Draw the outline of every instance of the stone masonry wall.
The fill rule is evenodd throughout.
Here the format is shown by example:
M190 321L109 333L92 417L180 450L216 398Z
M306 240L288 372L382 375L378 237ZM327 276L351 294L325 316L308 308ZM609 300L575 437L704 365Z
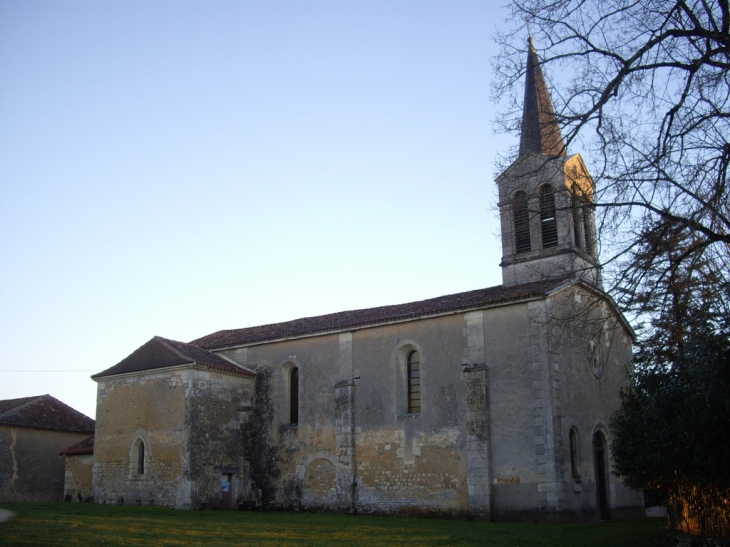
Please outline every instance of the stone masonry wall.
M186 508L191 507L190 482L186 477L188 465L188 431L185 419L185 394L193 380L190 370L176 368L123 377L99 380L97 390L97 413L94 449L93 488L94 498L97 503L150 505ZM135 464L135 441L144 439L146 450L145 474L140 475Z
M593 436L598 430L603 434L610 450L611 439L608 427L612 415L620 406L619 389L628 384L631 367L631 336L617 320L609 307L602 304L583 289L569 290L552 299L552 315L559 317L581 317L581 324L563 323L562 328L552 328L551 339L550 388L552 392L555 427L554 445L557 478L564 483L562 512L577 520L598 519L593 448ZM610 512L616 517L640 516L643 503L638 492L628 489L615 475L609 474L607 487ZM576 431L576 475L571 468L570 429ZM596 348L597 354L593 361L592 348Z
M65 455L65 464L64 501L75 502L81 502L92 501L93 497L92 486L93 468L94 458L92 454L84 454L80 455Z
M468 514L470 501L467 479L465 380L461 371L467 343L467 329L463 314L444 318L251 347L245 350L226 352L226 356L257 370L258 375L249 450L253 492L260 492L263 507L296 508L373 513ZM421 353L422 413L407 414L405 367L405 354L415 348ZM299 368L299 423L289 424L287 376L294 365Z
M521 158L498 178L502 249L503 253L501 262L504 286L508 286L553 277L577 275L600 285L600 273L593 258L576 247L574 238L571 199L568 189L577 183L587 189L593 184L579 155L563 158L548 159L539 155L529 155ZM559 246L546 249L542 245L539 208L539 188L547 183L555 189L556 215ZM516 253L512 202L513 194L519 190L526 192L528 199L531 251L520 254ZM566 179L565 169L572 174ZM595 233L595 226L590 230Z
M545 337L534 313L527 303L324 336L259 345L226 352L227 356L259 372L246 449L251 471L251 504L272 508L301 508L381 514L442 514L503 519L539 517L539 513L554 514L561 510L557 486L561 486L562 476L556 465L556 436L562 435L552 411L557 383L549 371ZM422 413L407 414L406 355L416 349L420 354ZM299 423L289 424L287 377L294 365L299 368Z
M63 500L64 478L64 461L59 452L87 438L90 433L82 433L0 425L0 502L25 502L58 501Z
M191 485L191 504L193 508L220 508L222 501L222 483L228 480L234 507L251 498L248 489L248 465L245 459L245 430L250 418L254 391L254 380L234 376L211 373L207 371L195 370L191 374L186 393L186 428L189 433L188 443L190 450L188 465L188 475Z
M252 408L253 380L229 375L217 374L192 366L188 366L100 381L98 388L97 426L95 439L94 496L97 503L154 505L184 508L217 508L221 506L223 479L231 477L234 501L241 503L247 495L247 477L244 456L243 427ZM145 473L139 475L136 460L136 441L144 439L146 452Z
M625 379L618 370L630 361L630 346L622 336L599 339L609 359L603 373L596 375L586 363L586 335L577 333L571 342L554 338L549 328L558 300L552 298L344 332L262 344L222 351L223 355L257 372L255 381L183 367L99 382L93 494L102 503L144 503L193 508L217 508L223 503L221 483L231 480L235 506L270 509L300 509L379 514L432 514L501 520L559 518L579 510L588 515L596 503L590 499L590 440L597 428L603 431L618 402L618 389ZM566 474L567 434L571 427L579 428L583 493ZM409 413L406 357L413 351L419 352L421 412ZM131 449L138 435L149 441L149 476L135 477ZM612 477L608 491L612 508L640 507L640 501ZM291 372L298 368L298 413L290 412Z

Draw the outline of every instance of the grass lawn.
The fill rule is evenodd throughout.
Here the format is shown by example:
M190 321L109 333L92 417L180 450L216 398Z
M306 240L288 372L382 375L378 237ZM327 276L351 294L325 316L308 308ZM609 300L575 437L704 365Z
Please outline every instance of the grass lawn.
M664 524L664 519L650 519L572 524L493 523L469 521L296 513L223 512L181 511L157 508L69 503L27 503L23 504L1 504L0 508L14 511L16 518L0 524L0 546L88 546L105 545L183 546L284 545L441 545L597 547L647 546L647 538L657 532Z

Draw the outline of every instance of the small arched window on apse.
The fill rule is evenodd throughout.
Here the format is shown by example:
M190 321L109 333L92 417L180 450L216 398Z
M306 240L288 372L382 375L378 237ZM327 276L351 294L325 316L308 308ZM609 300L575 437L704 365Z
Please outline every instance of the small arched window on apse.
M298 413L299 391L299 378L298 367L293 367L290 373L290 391L289 396L290 414L290 424L298 424Z
M146 475L148 468L149 448L141 435L137 435L132 444L130 454L130 475L142 478Z
M579 463L578 444L578 436L575 427L571 428L569 433L570 453L571 474L574 479L580 479L581 477L578 470L580 462Z
M555 199L553 187L547 183L540 187L540 213L542 240L542 248L556 247L558 243L556 214Z
M420 357L418 351L413 350L409 353L407 357L408 389L408 413L421 413L420 366Z
M528 205L526 193L520 190L513 195L513 212L514 222L515 244L515 250L517 254L525 253L531 250L530 234Z

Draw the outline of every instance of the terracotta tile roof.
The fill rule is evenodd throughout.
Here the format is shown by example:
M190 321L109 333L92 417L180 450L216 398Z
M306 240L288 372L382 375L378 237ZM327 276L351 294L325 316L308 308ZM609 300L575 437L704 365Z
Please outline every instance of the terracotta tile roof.
M78 455L93 454L94 440L94 435L86 439L67 448L59 453L59 455Z
M45 395L0 401L0 424L15 426L79 432L94 433L95 427L95 421L53 397L47 394Z
M191 342L205 349L221 349L273 340L390 322L417 318L437 314L482 307L544 295L572 278L564 277L522 284L508 287L498 286L424 300L410 303L342 312L273 324L240 329L219 331Z
M99 378L113 375L157 369L181 364L194 363L216 371L239 376L255 378L255 372L235 365L223 358L207 351L193 344L184 343L156 336L130 355L112 367L92 376L92 378Z

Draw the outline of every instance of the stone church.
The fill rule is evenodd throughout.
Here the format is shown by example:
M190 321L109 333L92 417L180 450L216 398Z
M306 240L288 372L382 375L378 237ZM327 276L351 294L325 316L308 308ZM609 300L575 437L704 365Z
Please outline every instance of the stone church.
M435 514L490 519L585 519L640 514L642 499L610 474L610 434L606 426L620 404L619 388L626 384L631 363L632 330L601 285L592 203L593 182L579 154L567 155L536 51L529 43L519 157L497 180L501 223L503 285L409 303L336 313L275 324L215 332L186 344L156 336L119 363L93 377L98 386L92 493L97 503L158 505L181 508L246 508L319 510L377 514Z

